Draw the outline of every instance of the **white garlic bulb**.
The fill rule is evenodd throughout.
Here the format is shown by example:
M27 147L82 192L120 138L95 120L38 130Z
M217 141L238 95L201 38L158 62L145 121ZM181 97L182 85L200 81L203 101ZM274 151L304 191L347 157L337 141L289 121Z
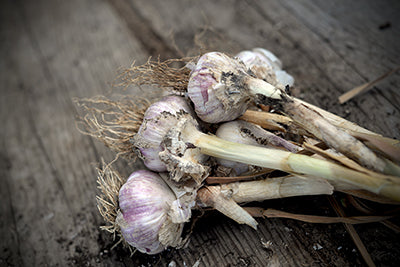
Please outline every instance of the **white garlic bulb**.
M263 79L267 81L272 84L276 85L287 86L285 85L293 86L294 82L294 78L282 69L282 64L280 60L271 52L265 49L261 48L255 48L251 51L242 51L235 56L242 61L258 78Z
M161 172L167 171L167 166L159 159L159 154L163 149L161 144L164 137L171 127L176 124L178 118L181 114L188 113L192 113L191 109L184 98L177 96L166 96L161 100L153 104L146 110L142 124L132 141L137 149L140 158L142 158L146 167L154 171Z
M245 121L238 120L221 124L216 132L216 134L219 138L237 143L257 146L261 146L269 148L277 148L285 150L292 152L297 152L300 148L286 140L264 129L259 126ZM217 161L219 165L229 168L231 168L233 172L232 175L239 175L248 171L249 171L249 165L232 161L227 160L218 158Z
M239 61L233 60L224 54L217 52L211 52L205 54L199 59L190 76L188 87L188 95L195 107L195 111L199 118L206 122L213 123L232 120L243 114L247 108L251 98L246 91L239 87L230 80L232 76L238 77L242 74L246 73L247 69L245 65ZM240 81L235 82L240 83Z
M177 198L171 189L158 174L144 170L140 170L131 174L127 181L121 188L119 192L119 203L120 211L117 216L116 223L120 227L122 235L126 242L143 253L152 254L156 254L161 252L168 246L178 246L181 241L181 235L184 224L172 222L169 215L172 205Z
M251 50L257 54L262 56L267 59L270 63L269 63L274 70L281 69L282 69L282 63L278 57L270 51L263 48L255 48ZM264 62L266 62L265 59Z
M254 138L249 138L248 135L244 134L241 130L239 125L240 121L233 121L231 122L227 122L220 125L216 132L216 134L219 138L237 143L252 145L256 145L260 146ZM231 175L236 176L249 171L249 165L219 158L218 157L217 163L222 166L232 169Z
M169 96L151 105L145 113L142 124L137 134L132 138L132 142L138 153L140 158L143 159L145 166L154 171L160 172L169 171L172 179L176 181L193 179L200 183L209 175L209 168L203 164L208 160L208 156L201 153L199 149L192 147L189 141L180 141L181 131L176 129L184 122L193 126L194 130L197 130L198 124L193 115L194 112L183 97L175 96Z

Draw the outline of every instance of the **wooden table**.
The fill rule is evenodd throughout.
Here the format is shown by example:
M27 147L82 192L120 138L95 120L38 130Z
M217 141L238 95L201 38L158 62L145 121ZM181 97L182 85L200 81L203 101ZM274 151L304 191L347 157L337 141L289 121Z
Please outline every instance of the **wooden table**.
M237 224L215 212L208 213L197 222L188 246L180 250L171 249L160 255L148 256L137 253L132 256L120 246L110 251L115 242L109 234L98 230L103 223L96 207L96 167L102 157L109 161L115 156L99 142L78 132L74 125L79 112L72 99L107 93L118 67L130 65L134 59L140 65L150 56L164 58L179 57L194 51L196 34L198 44L230 53L255 47L269 48L282 60L285 69L295 77L298 90L303 99L386 136L400 138L400 74L396 73L378 84L369 92L359 96L344 105L338 103L337 97L349 89L371 80L398 66L400 62L400 1L344 1L303 0L193 1L184 0L160 1L153 0L65 1L2 1L0 10L1 48L0 66L1 96L1 185L0 266L7 266L137 266L166 266L170 263L179 266L267 266L361 266L365 264L342 224L318 225L283 219L258 219L259 231ZM399 262L399 234L379 224L357 225L356 229L376 264L382 266L396 266ZM335 215L325 196L270 201L258 205L279 207L285 210L312 214ZM129 165L123 162L118 164L120 172L126 175L141 164ZM132 93L143 94L137 88ZM269 240L271 245L264 247Z

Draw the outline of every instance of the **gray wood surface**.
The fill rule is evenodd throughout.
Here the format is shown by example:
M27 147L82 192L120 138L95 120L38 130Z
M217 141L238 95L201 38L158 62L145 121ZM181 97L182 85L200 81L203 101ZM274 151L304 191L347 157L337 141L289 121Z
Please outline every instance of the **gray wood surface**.
M196 223L190 242L185 249L171 250L156 256L132 255L121 247L110 250L114 243L110 235L99 230L103 222L96 208L96 167L102 157L109 161L115 156L100 143L79 133L74 125L79 112L72 101L72 97L89 97L107 92L119 66L129 66L133 60L142 64L149 56L165 58L178 57L195 51L195 36L208 47L232 53L255 47L265 47L274 52L283 62L285 69L295 77L301 98L391 138L400 138L400 73L395 74L377 85L373 89L344 105L338 104L337 97L349 89L371 80L400 65L400 1L326 1L318 0L218 1L158 0L60 1L7 1L1 2L0 15L0 55L1 107L0 194L0 266L166 266L173 261L179 266L192 266L197 262L202 266L363 266L364 262L342 225L317 225L282 219L259 220L258 232L237 224L214 212L205 215ZM399 261L399 234L379 224L355 226L377 266L397 266ZM335 215L325 196L268 201L258 205L311 214ZM125 175L142 165L130 165L120 161L118 170ZM143 94L137 89L131 89L130 94ZM262 244L270 240L272 244L268 249Z

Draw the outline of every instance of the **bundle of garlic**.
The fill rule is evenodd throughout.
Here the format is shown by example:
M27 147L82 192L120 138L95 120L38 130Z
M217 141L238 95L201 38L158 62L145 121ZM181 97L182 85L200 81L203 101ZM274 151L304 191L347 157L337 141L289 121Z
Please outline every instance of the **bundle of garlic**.
M208 53L187 65L191 70L171 68L167 63L150 63L127 70L122 76L127 84L153 84L163 87L174 88L179 95L185 90L189 99L180 96L168 96L150 105L144 105L146 110L105 100L83 100L87 104L106 104L106 109L87 108L88 114L83 122L86 132L99 139L120 154L132 159L135 151L149 170L134 171L124 185L103 177L112 174L111 177L119 177L114 171L99 171L99 181L103 194L99 199L99 207L103 217L113 226L107 230L120 233L125 241L142 252L150 254L159 253L167 247L180 247L184 242L182 235L183 224L191 220L191 209L211 207L240 223L246 224L256 229L257 221L239 205L246 202L295 196L330 194L335 190L365 190L394 201L400 201L400 167L391 161L399 159L377 155L356 137L368 135L369 140L378 140L391 145L383 149L381 154L398 149L391 141L291 96L285 93L285 86L291 86L295 80L281 68L281 62L271 53L263 49L240 52L234 59L218 52ZM322 150L307 143L302 144L278 136L262 128L263 123L257 123L257 119L269 113L248 110L252 103L272 106L283 114L271 114L274 120L269 129L290 131L301 138L305 135L326 145L331 150ZM218 185L207 185L207 177L222 171L231 177L258 170L262 172L273 169L283 173L276 178L264 178ZM302 146L314 152L317 156L306 155ZM104 114L113 116L113 120L104 120ZM110 106L118 109L110 112ZM285 128L282 123L290 126Z

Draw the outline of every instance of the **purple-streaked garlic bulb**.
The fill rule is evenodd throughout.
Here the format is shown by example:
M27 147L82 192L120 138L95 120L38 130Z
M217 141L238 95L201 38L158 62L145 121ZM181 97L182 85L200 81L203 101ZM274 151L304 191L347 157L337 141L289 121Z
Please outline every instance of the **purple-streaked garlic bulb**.
M296 153L300 148L288 141L264 129L257 125L244 121L237 120L239 121L233 121L221 124L216 132L216 136L220 137L220 138L225 140L243 144L266 147L269 148L277 148L285 150ZM239 175L249 171L249 165L232 161L227 160L218 158L217 161L219 165L232 169L231 175Z
M166 139L168 133L182 121L192 125L197 130L198 124L194 117L194 112L183 97L177 96L167 96L161 100L152 104L145 113L142 124L137 133L133 138L132 142L141 159L143 159L145 166L151 170L159 172L169 171L172 179L177 181L191 179L195 179L199 184L207 176L210 169L202 164L209 158L197 149L184 142L178 141L179 137ZM175 131L176 135L180 135L180 132Z
M151 105L145 112L143 122L136 135L135 140L135 146L139 151L139 155L143 160L145 166L151 170L159 172L167 171L167 166L159 159L159 154L163 149L161 143L164 137L169 130L171 126L176 124L177 119L183 114L193 112L186 101L183 97L175 96L166 96L161 100ZM139 140L138 137L144 137Z
M240 59L258 78L263 79L270 83L274 85L278 85L287 86L285 85L293 86L294 82L294 78L282 69L282 64L280 60L271 52L265 49L261 48L255 48L251 51L242 51L235 56Z
M264 104L266 99L277 100L282 99L282 91L275 86L261 79L254 77L252 72L238 59L232 58L220 52L209 52L200 57L195 67L193 67L189 79L187 91L189 96L195 107L195 111L199 118L206 122L215 123L234 120L245 112L248 107L250 102L256 100Z
M247 72L247 68L242 62L234 60L222 53L216 52L211 52L205 54L199 59L190 76L188 87L188 96L194 104L196 113L200 119L206 122L214 123L233 120L243 114L247 108L251 99L248 94L230 82L230 77L234 74L241 74ZM229 108L229 112L225 111Z
M171 219L170 213L172 205L177 199L174 193L171 189L158 174L145 170L140 170L132 173L126 182L121 188L119 192L119 204L120 210L117 216L116 222L120 228L123 237L128 244L134 247L143 253L152 254L156 254L161 252L168 246L177 247L181 242L181 235L183 227L183 223L174 223Z

